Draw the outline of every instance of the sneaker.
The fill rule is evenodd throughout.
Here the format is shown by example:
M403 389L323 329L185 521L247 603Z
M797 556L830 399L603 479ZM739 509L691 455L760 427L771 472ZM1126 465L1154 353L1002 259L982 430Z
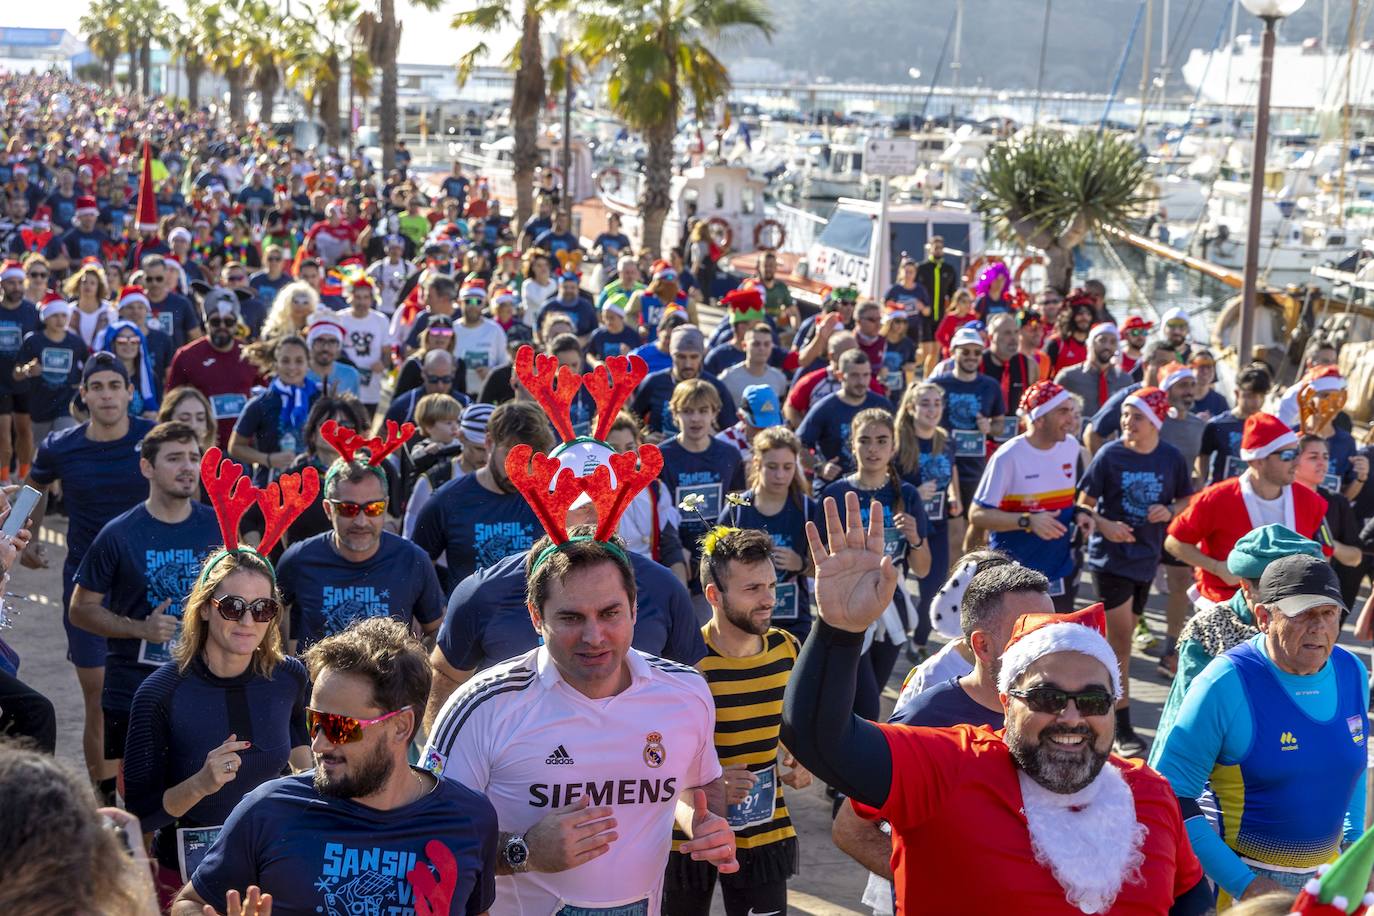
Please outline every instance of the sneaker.
M1114 743L1115 754L1123 758L1132 758L1143 757L1147 747L1146 743L1133 729L1119 730L1116 735Z
M1156 669L1160 677L1172 681L1177 674L1178 664L1178 658L1177 653L1172 653L1162 657Z
M919 665L923 663L930 657L930 653L926 645L918 645L909 639L906 644L905 651L907 657L910 663L914 665Z
M1136 647L1142 651L1148 651L1157 647L1158 641L1151 632L1143 617L1138 619L1133 635L1133 642Z

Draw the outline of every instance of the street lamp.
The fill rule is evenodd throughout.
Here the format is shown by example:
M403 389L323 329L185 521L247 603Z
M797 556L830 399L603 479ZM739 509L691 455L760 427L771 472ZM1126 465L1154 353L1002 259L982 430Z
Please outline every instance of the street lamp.
M1253 357L1253 343L1257 294L1257 275L1265 167L1268 137L1269 111L1276 23L1298 11L1306 0L1241 0L1246 9L1263 21L1260 82L1255 124L1250 200L1237 350L1237 371L1242 371Z

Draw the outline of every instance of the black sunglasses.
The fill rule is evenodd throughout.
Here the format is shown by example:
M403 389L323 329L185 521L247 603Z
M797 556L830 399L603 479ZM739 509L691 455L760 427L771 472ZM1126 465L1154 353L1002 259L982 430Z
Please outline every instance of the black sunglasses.
M1059 714L1065 710L1070 699L1074 702L1079 713L1084 717L1108 715L1115 704L1115 698L1103 688L1093 687L1074 693L1050 686L1040 686L1022 690L1010 690L1009 695L1023 700L1031 710L1038 713Z
M433 385L446 384L450 384L454 381L455 377L454 375L445 375L441 376L427 375L425 377L426 382Z
M263 598L250 602L240 596L229 595L211 599L211 603L223 618L232 622L240 621L246 613L250 613L255 622L266 623L275 619L280 612L280 606L274 598Z

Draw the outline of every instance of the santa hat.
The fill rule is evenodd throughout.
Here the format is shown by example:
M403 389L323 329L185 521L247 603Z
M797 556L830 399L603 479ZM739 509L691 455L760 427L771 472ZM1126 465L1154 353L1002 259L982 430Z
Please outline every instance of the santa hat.
M51 207L46 205L41 205L35 209L31 222L39 226L46 226L51 223L52 217Z
M1347 389L1347 384L1338 367L1333 365L1322 365L1314 368L1306 374L1301 387L1310 388L1317 392L1341 391Z
M1125 398L1123 406L1130 405L1141 411L1157 429L1161 429L1164 421L1168 418L1170 406L1167 393L1158 387L1142 387Z
M1258 412L1248 417L1244 422L1241 443L1240 457L1245 461L1259 460L1290 446L1296 446L1299 441L1297 434L1278 418L1268 413Z
M10 260L5 262L3 270L0 270L0 280L24 280L26 275L21 262L14 260Z
M1058 652L1077 652L1099 661L1107 670L1114 696L1119 699L1122 695L1119 665L1114 651L1106 638L1106 619L1104 606L1101 602L1070 614L1041 613L1021 615L1017 620L1001 659L997 685L1000 693L1007 694L1017 679L1038 659Z
M894 300L889 300L884 303L883 321L901 320L905 320L910 317L908 312L903 304Z
M1332 862L1317 867L1316 877L1310 878L1288 910L1290 916L1365 916L1374 905L1374 894L1367 891L1374 870L1374 831L1367 831Z
M503 305L505 304L518 305L519 299L514 290L508 287L500 287L492 292L491 299L494 305Z
M1138 315L1131 315L1124 323L1120 329L1124 332L1128 332L1134 330L1148 330L1153 327L1153 323L1147 321Z
M603 313L608 312L617 315L621 317L625 317L628 303L628 296L622 292L608 297L601 307Z
M469 278L464 281L460 289L459 296L460 300L473 299L480 299L484 300L488 297L485 281L474 278Z
M1196 378L1194 369L1176 362L1172 362L1161 368L1160 375L1159 388L1166 392L1174 385L1183 380Z
M140 285L130 284L121 289L118 301L118 308L122 308L126 305L140 302L147 307L151 308L151 304L144 288Z
M185 228L181 226L177 226L168 232L167 241L169 245L181 240L189 244L192 240L191 233Z
M152 173L150 144L145 139L142 150L142 165L136 209L135 226L136 231L149 233L157 231L159 224L156 195Z
M344 328L335 322L324 320L311 324L307 332L306 340L310 347L317 340L331 337L341 342L344 340Z
M1087 341L1090 346L1096 338L1108 335L1117 338L1121 337L1119 331L1116 325L1110 322L1103 322L1093 326L1088 333Z
M986 344L982 335L977 329L964 325L957 330L952 337L950 346L951 350L956 350L964 346L976 346L982 349L986 349Z
M763 297L757 287L751 285L740 287L730 291L721 298L721 303L729 308L729 320L732 325L745 323L752 324L766 319Z
M50 318L59 315L69 315L73 307L61 296L54 292L49 292L44 298L39 309L40 320L45 322Z
M1036 382L1025 389L1020 404L1020 412L1031 422L1046 415L1068 400L1070 396L1068 391L1053 381L1047 379Z
M75 212L75 216L97 216L99 211L95 198L91 196L82 196L77 198Z

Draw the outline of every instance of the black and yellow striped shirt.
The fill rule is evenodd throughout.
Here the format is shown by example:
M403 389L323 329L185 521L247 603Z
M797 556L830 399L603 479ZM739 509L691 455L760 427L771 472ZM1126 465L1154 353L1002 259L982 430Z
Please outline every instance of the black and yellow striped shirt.
M738 850L751 850L796 837L784 797L781 776L777 769L781 715L785 687L799 652L799 643L795 636L779 628L771 628L763 635L764 649L756 655L740 658L725 656L713 645L708 625L702 629L708 652L697 664L708 685L716 705L715 745L721 765L725 769L745 767L757 773L773 769L774 791L773 816L771 821L737 829L735 834ZM686 837L675 831L674 850Z

